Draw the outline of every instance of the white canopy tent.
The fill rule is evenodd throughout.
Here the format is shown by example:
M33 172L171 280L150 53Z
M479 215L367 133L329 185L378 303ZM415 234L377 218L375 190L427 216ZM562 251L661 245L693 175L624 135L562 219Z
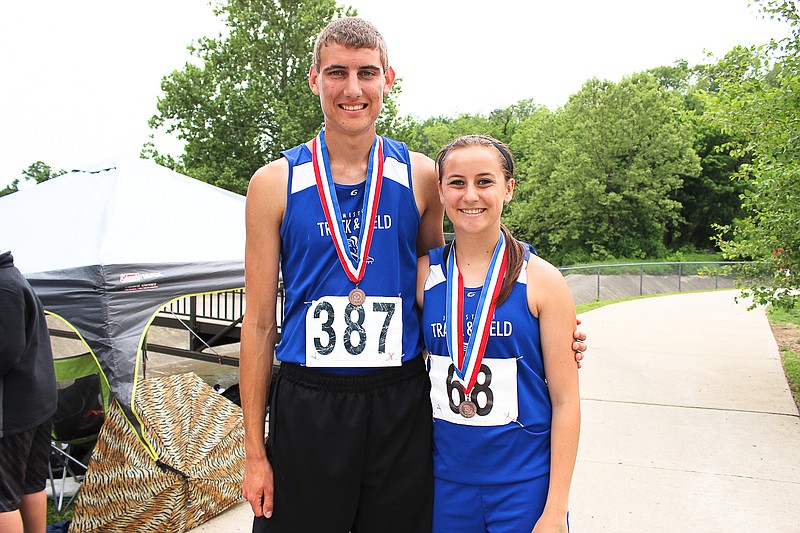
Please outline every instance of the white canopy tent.
M172 300L186 295L242 288L244 284L244 197L176 173L149 160L118 159L66 174L22 191L0 198L0 251L10 250L19 269L27 277L48 312L57 315L71 325L94 354L111 386L112 393L139 431L133 412L134 393L146 330L157 312Z

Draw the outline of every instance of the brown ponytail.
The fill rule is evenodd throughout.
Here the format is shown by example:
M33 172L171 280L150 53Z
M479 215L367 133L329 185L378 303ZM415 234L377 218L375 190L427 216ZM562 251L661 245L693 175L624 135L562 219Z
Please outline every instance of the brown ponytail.
M500 306L509 296L512 291L521 271L525 256L525 249L522 243L515 239L507 227L501 223L500 228L505 240L506 245L507 267L505 276L499 293L495 300L495 305Z

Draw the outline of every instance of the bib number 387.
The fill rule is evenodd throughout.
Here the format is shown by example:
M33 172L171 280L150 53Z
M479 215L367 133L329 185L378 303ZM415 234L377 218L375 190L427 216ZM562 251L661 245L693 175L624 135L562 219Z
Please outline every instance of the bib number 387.
M313 301L306 314L306 365L310 367L371 367L400 366L402 361L402 303L399 297L367 297L362 306L355 306L344 296L332 296Z

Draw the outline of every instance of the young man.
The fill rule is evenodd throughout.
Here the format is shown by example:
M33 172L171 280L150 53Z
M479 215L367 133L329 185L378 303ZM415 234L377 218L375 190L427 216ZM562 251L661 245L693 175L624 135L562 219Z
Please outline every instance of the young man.
M5 533L44 532L46 528L46 499L45 490L50 454L50 438L51 418L57 408L57 388L49 334L41 303L26 279L14 265L10 252L0 253L0 531Z
M315 139L283 153L283 157L259 169L251 180L247 197L246 285L249 302L242 328L240 386L245 422L246 469L242 492L255 512L254 531L353 532L429 532L432 524L432 470L430 385L423 360L419 318L414 307L416 258L443 244L441 207L433 161L422 154L409 152L404 144L377 136L375 123L394 80L382 36L370 23L354 17L332 21L317 37L309 79L310 88L319 96L325 119L324 129ZM277 333L276 310L279 271L285 287L284 318L276 355L282 365L270 407L269 438L264 446L264 422Z
M418 316L413 308L416 256L443 244L440 205L432 160L420 154L409 153L403 144L376 137L375 122L396 75L388 64L384 40L372 25L357 18L343 18L328 24L316 41L308 83L320 99L325 118L324 132L314 140L284 153L284 157L256 171L250 183L247 202L246 280L248 307L242 330L240 381L246 429L246 470L243 491L256 515L254 531L407 532L430 531L432 494L431 415L428 379L422 358ZM264 448L264 421L276 334L276 305L280 266L286 293L285 312L277 355L282 368L271 406L269 440Z

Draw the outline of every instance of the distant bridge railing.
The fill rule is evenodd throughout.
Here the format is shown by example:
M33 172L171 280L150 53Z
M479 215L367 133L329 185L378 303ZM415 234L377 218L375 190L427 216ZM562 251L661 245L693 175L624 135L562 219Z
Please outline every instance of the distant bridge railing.
M719 262L662 262L611 264L559 267L567 282L576 304L646 295L702 290L731 289L739 275L740 266L748 263L723 261ZM246 297L242 289L220 293L191 296L171 302L157 316L154 325L188 329L193 332L190 337L188 350L149 345L151 350L200 359L218 361L220 357L204 353L207 347L238 341L240 328L246 305ZM280 287L276 311L279 329L283 321L283 291ZM238 360L233 360L225 364L237 364Z
M747 262L722 261L720 262L665 262L608 264L581 266L559 267L567 282L576 305L597 301L656 294L688 291L726 289L734 288L739 269Z

